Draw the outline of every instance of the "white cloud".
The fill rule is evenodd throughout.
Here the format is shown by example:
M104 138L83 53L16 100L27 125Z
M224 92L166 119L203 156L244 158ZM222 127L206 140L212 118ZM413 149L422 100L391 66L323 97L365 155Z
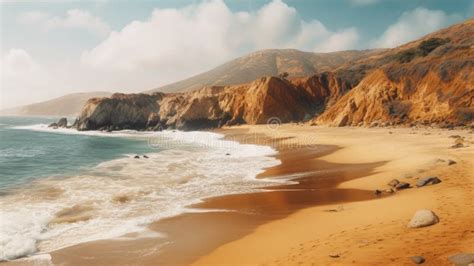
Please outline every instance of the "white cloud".
M19 18L19 22L23 23L24 24L33 24L45 21L46 20L51 16L47 13L39 11L30 11L20 14Z
M444 12L439 10L432 10L421 7L416 8L416 9L404 12L395 23L388 27L388 29L383 33L381 37L373 42L372 46L375 47L388 48L397 46L405 43L414 40L448 25L458 20L463 19L458 15L448 15Z
M110 32L110 28L108 24L104 22L101 18L94 16L89 12L85 10L76 9L72 9L67 11L66 15L63 17L55 16L51 16L50 14L38 11L32 11L26 12L20 15L19 22L24 24L35 25L40 25L43 29L47 30L51 30L59 28L82 29L98 34L102 36L106 36Z
M56 43L44 54L35 50L36 54L32 54L25 49L16 49L5 52L2 57L1 105L0 109L49 99L73 92L108 90L126 92L135 92L153 88L200 73L234 58L259 49L282 48L294 48L308 51L323 52L359 48L359 34L355 28L331 30L318 20L303 20L295 9L279 0L274 0L254 12L234 12L221 0L213 0L176 9L155 9L148 19L131 22L118 31L110 32L105 39L93 48L83 52L66 54L55 53L54 49L61 49L62 43ZM45 30L61 29L84 29L102 34L108 32L109 28L102 20L83 10L69 10L63 17L35 11L26 13L19 17L19 22Z
M37 64L33 60L27 52L21 49L11 49L5 56L2 61L2 71L5 76L12 76L24 74L29 74L33 72L38 68Z
M355 5L369 5L374 4L380 1L378 0L351 0L351 3Z
M135 21L129 24L119 31L111 33L108 38L94 48L83 53L82 62L86 65L92 66L98 69L108 69L113 68L130 71L141 69L154 69L159 74L169 73L175 79L183 78L217 65L235 57L258 49L281 48L293 48L311 51L334 51L340 49L348 49L357 47L358 35L356 28L342 29L336 32L330 31L318 20L306 21L301 18L296 10L279 0L274 0L253 13L231 11L222 0L214 0L178 9L155 9L149 19L145 21Z
M349 28L339 32L335 32L335 33L330 35L328 39L320 45L318 47L316 50L323 52L339 51L344 50L348 50L352 49L357 46L359 39L359 35L357 29L353 28Z
M0 109L9 107L28 102L44 93L43 89L48 88L48 84L52 81L48 75L32 57L23 49L10 49L1 59L1 76L1 96Z

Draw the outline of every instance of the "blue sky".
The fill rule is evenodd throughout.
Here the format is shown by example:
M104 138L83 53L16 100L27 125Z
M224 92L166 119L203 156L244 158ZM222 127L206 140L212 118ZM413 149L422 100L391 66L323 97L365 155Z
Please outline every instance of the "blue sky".
M17 1L1 0L1 45L2 81L0 109L48 99L73 92L102 90L130 92L145 90L197 74L234 58L259 49L280 48L294 48L307 51L324 52L351 49L365 49L383 47L393 47L438 29L474 16L474 0L285 0L261 1L257 0L161 1L113 1L109 0L87 1Z

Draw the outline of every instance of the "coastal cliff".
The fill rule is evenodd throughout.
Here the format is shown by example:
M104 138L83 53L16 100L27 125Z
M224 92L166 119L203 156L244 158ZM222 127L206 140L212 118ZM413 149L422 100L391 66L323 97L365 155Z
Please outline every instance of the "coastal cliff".
M80 130L117 130L121 129L158 130L168 128L187 130L212 128L242 124L262 124L272 122L305 122L335 126L371 126L424 124L444 127L472 125L474 114L474 20L472 19L428 35L420 39L392 49L366 54L366 57L352 60L335 68L308 76L287 78L285 74L278 77L266 76L245 84L226 86L209 86L196 90L177 93L127 94L115 94L110 97L94 98L87 102L74 126Z
M276 77L264 77L247 84L232 86L220 86L206 87L190 92L166 94L162 93L146 94L115 94L110 97L92 98L85 105L75 125L78 130L104 130L137 129L157 130L167 128L173 128L185 130L212 128L241 124L263 124L274 118L281 122L287 122L307 120L325 108L326 104L342 93L342 87L334 76L326 74L321 74L310 77L287 80Z

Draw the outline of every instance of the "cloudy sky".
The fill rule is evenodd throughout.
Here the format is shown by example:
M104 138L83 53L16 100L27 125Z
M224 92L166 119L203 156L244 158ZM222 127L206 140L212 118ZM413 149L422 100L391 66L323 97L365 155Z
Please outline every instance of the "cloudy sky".
M45 2L39 1L0 0L1 14L1 78L0 109L46 100L73 92L94 91L108 91L137 92L153 88L206 71L229 60L256 50L274 48L294 48L306 51L325 52L352 49L364 49L382 47L393 47L449 25L474 16L474 0L271 0L229 0L187 1L179 0L147 1L120 1L103 0L91 1L53 0Z

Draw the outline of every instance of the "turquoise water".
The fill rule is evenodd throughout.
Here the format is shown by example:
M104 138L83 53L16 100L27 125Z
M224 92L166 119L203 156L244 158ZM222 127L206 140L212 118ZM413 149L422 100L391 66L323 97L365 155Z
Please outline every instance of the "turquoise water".
M12 186L24 183L34 179L43 177L69 175L77 172L84 171L100 163L132 154L141 154L152 151L157 152L156 148L149 147L146 141L134 139L66 134L19 129L14 127L56 122L59 118L15 117L0 117L0 192Z

